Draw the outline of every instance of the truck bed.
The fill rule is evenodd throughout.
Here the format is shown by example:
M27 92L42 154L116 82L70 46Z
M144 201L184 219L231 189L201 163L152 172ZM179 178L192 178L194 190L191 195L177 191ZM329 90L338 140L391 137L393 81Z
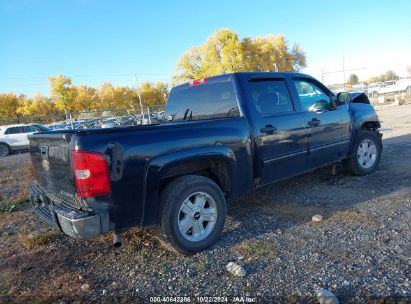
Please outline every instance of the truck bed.
M196 121L174 122L156 125L137 126L101 129L59 131L40 133L30 136L30 152L39 187L59 199L63 200L76 207L86 209L88 205L93 209L104 206L115 221L118 228L127 227L135 225L149 225L154 223L157 209L154 203L159 195L149 189L157 187L159 172L168 170L162 165L174 158L179 159L196 155L199 159L203 155L205 161L209 161L209 156L222 151L242 166L238 168L242 175L249 178L240 179L236 184L231 185L233 193L242 192L251 188L253 174L251 152L251 142L247 121L244 117ZM112 192L110 197L99 197L87 199L80 199L76 194L76 190L70 155L73 150L90 151L105 154L109 165Z

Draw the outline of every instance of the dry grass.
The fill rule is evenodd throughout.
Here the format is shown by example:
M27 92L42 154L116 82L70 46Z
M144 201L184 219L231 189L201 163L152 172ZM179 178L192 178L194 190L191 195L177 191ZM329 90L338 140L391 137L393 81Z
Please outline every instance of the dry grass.
M257 261L255 260L264 261L273 260L276 256L276 245L273 243L261 240L246 240L234 246L231 250L237 254L243 255L246 261Z
M22 198L20 199L12 202L0 201L0 214L3 213L9 213L13 211L19 207L24 205L30 201L26 198Z
M32 171L30 165L29 161L25 161L22 165L12 169L8 168L0 168L0 213L9 213L13 211L18 207L28 202L28 189L29 185L33 179Z
M377 223L377 220L371 215L367 213L354 210L347 210L343 211L338 211L332 214L331 217L326 220L326 222L332 222L337 221L337 222L345 224L350 225L357 223L372 225Z
M208 258L205 256L201 256L200 254L196 260L197 270L202 273L204 273L205 272L208 261Z
M322 214L326 213L326 209L322 207L314 205L306 206L294 204L287 202L283 202L285 203L267 204L262 208L265 213L278 217L286 218L288 219L292 219L298 222L303 222L310 221L312 216L316 214Z
M47 229L46 225L38 221L33 221L34 215L25 211L19 211L8 214L0 214L0 241L4 246L0 248L0 303L54 303L64 299L69 302L82 299L86 292L81 289L82 284L93 285L86 279L81 279L78 272L72 270L73 260L77 260L76 253L64 250L54 251L48 245L58 241L61 235ZM14 226L16 230L11 234L9 228ZM38 231L35 235L27 232Z
M47 245L57 240L62 237L62 235L53 231L49 231L42 233L34 235L35 234L19 234L19 242L27 249L35 249L41 246Z

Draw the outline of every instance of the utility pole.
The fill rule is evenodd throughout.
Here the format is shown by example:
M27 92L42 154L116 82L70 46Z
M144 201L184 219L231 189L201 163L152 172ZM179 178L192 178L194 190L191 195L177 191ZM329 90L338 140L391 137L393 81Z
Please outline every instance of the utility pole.
M346 88L346 72L351 71L363 70L367 68L368 67L364 67L349 69L345 69L345 64L344 55L342 58L342 70L331 71L327 71L323 69L321 69L322 78L322 82L324 82L324 79L327 74L342 73L343 75L343 82L344 91Z
M134 74L136 82L137 88L137 93L139 98L139 102L141 113L143 114L142 100L141 97L139 87L138 79L136 74Z
M136 80L137 88L137 92L139 99L139 103L141 112L142 120L142 124L144 121L144 112L142 104L142 100L140 92L139 87L138 79L136 74L134 74ZM148 123L151 124L150 110L148 106Z
M342 57L342 62L343 78L343 86L345 92L346 86L346 80L345 69L344 54Z

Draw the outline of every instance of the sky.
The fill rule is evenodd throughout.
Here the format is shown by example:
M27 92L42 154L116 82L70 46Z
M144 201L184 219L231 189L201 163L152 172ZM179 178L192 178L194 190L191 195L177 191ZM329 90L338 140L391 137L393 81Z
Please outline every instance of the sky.
M371 1L366 0L322 1L317 0L303 1L230 0L188 1L176 0L172 1L144 0L135 1L73 0L68 1L56 0L0 0L0 92L24 93L30 96L38 92L49 95L48 76L62 74L71 77L74 83L97 86L106 81L119 85L135 86L136 82L135 75L139 81L169 81L180 56L191 47L200 45L219 28L229 28L239 34L240 38L283 34L291 44L299 43L306 53L307 66L303 71L321 80L321 70L326 72L324 82L330 84L343 82L342 73L330 73L342 70L343 62L348 75L355 72L361 80L382 73L389 69L396 71L401 76L407 76L406 66L411 64L411 0Z

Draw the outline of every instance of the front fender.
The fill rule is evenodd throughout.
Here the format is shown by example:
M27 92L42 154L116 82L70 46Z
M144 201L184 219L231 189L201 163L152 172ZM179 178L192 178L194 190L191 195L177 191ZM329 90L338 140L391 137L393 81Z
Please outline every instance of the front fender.
M352 116L353 120L353 130L355 131L360 130L364 123L371 122L376 123L380 128L380 124L378 116L374 109L372 105L368 104L359 103L349 104L350 108L350 112Z
M356 141L359 133L364 126L365 125L370 123L374 124L378 128L382 127L381 126L378 116L371 104L357 103L353 103L349 105L352 118L353 122L352 127L352 139L350 151L350 155L352 154L353 148Z
M162 179L169 170L178 166L185 164L213 160L223 161L227 166L229 176L232 181L238 169L236 158L234 153L230 148L223 146L212 146L210 147L201 147L188 149L165 154L154 158L148 163L146 172L143 202L144 204L143 225L147 225L154 224L156 220L159 207L159 192ZM189 168L187 168L187 172L180 172L181 174L190 173Z

